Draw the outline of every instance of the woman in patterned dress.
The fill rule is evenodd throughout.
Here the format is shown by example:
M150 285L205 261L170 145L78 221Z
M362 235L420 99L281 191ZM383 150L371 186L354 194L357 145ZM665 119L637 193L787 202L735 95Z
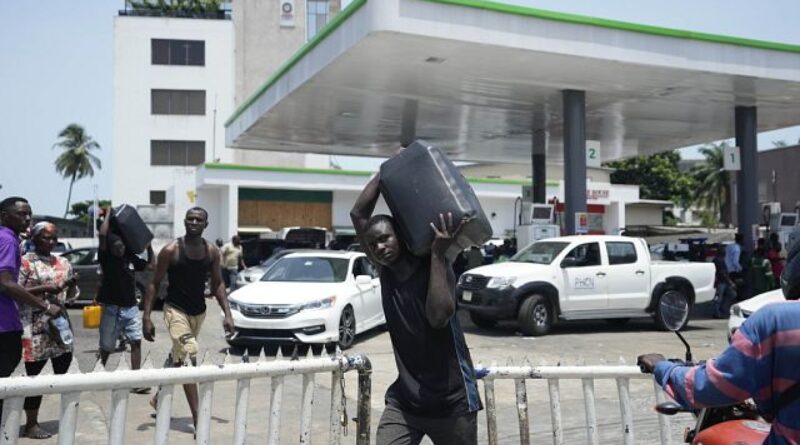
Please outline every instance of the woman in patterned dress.
M42 295L51 304L64 305L66 301L77 298L79 293L71 264L65 258L53 255L51 252L58 240L57 226L48 222L40 222L33 227L30 234L36 250L23 255L19 278L19 284L35 295ZM72 345L60 345L50 333L49 318L44 312L27 305L20 305L20 314L23 326L22 344L24 361L27 375L31 376L39 374L50 359L54 372L58 374L66 374L72 359ZM24 404L27 420L23 432L23 436L36 439L45 439L53 436L38 424L38 412L42 397L26 397Z

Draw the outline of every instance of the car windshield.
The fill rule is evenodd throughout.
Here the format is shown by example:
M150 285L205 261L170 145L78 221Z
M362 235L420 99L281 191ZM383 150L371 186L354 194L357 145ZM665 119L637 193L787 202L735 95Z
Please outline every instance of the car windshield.
M280 259L271 266L260 281L302 282L318 282L322 283L329 282L341 282L346 281L349 259L327 257L314 257L304 256L302 257L285 257Z
M539 264L551 264L561 251L563 251L570 243L562 242L543 241L541 242L537 242L520 251L510 259L511 261L532 263Z

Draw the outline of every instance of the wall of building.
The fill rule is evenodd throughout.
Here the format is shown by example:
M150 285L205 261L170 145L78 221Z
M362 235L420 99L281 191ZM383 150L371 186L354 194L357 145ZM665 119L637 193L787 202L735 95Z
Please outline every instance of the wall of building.
M800 202L800 175L797 168L800 163L800 145L763 151L758 153L759 202L781 202L782 212L792 212Z
M224 207L226 200L223 198L227 197L227 187L215 187L213 188L205 188L198 190L196 202L197 206L204 208L209 214L209 224L204 233L204 237L208 240L215 240L219 237L227 241L231 235L229 232L229 221L226 213ZM179 222L180 227L176 227L176 236L180 236L184 231L182 226Z
M234 0L232 4L232 16L235 32L235 103L240 104L256 91L280 66L303 46L307 40L306 0L294 0L294 26L281 26L281 2L277 0ZM320 168L329 168L329 156L315 155L274 151L230 149L235 162L240 164ZM329 4L329 19L340 11L340 0L331 0Z
M663 206L647 204L641 204L633 203L627 205L625 212L627 226L646 225L663 225Z
M168 191L173 186L173 172L177 168L169 166L150 166L150 140L205 140L205 160L210 161L218 159L226 163L233 158L232 153L225 149L223 121L233 112L233 26L231 20L216 20L152 17L119 16L114 18L113 90L113 143L111 159L113 173L112 197L113 203L150 204L150 190ZM151 89L202 90L206 91L206 112L204 116L151 115ZM205 44L205 66L152 65L151 60L151 42L152 38L169 39L203 40Z

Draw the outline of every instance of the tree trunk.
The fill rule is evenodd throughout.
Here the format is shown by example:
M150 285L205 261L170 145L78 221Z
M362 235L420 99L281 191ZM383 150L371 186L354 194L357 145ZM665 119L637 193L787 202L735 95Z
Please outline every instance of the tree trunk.
M72 191L74 183L76 179L76 173L73 173L72 177L71 178L69 189L68 196L64 217L66 220L69 211Z

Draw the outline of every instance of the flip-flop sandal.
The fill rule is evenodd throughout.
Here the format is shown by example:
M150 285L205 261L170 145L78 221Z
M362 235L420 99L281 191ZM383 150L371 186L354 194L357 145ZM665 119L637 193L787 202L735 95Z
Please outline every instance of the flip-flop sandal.
M46 431L37 425L38 426L28 429L23 432L23 436L27 438L34 439L47 439L52 437L52 434Z

